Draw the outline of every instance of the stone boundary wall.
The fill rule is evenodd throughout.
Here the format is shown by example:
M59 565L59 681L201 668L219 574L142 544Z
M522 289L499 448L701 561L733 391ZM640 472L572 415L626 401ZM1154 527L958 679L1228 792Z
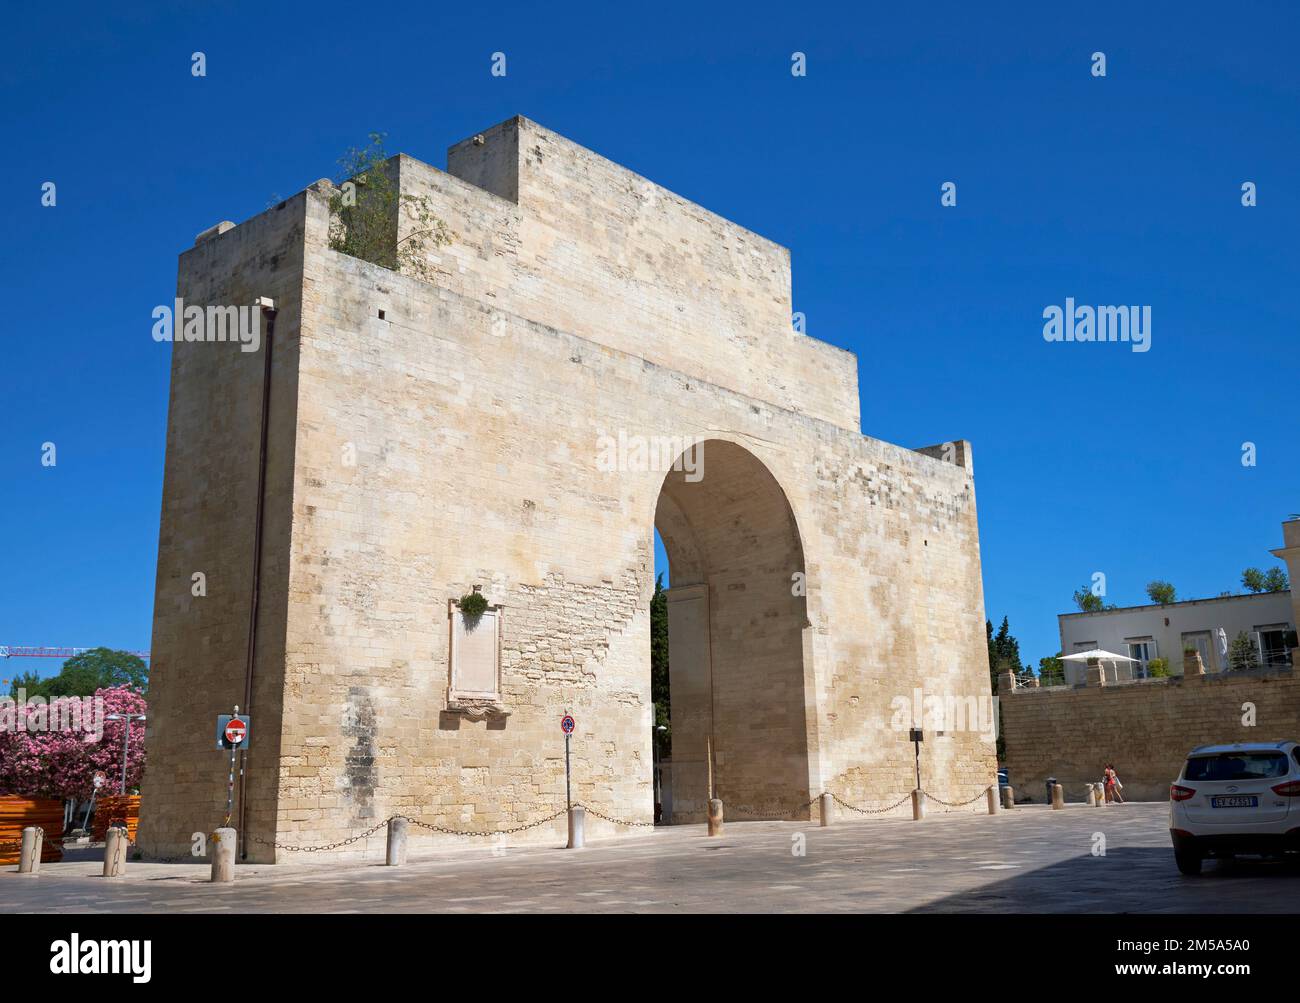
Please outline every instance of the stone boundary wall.
M1005 675L999 687L1008 774L1018 802L1025 797L1043 803L1046 779L1052 775L1063 785L1066 801L1082 802L1086 783L1100 781L1105 764L1114 763L1126 800L1167 800L1169 784L1177 777L1188 752L1196 746L1217 743L1300 739L1300 679L1292 669L1206 676L1189 675L1096 686L1013 689ZM1254 725L1246 725L1248 705L1254 705Z

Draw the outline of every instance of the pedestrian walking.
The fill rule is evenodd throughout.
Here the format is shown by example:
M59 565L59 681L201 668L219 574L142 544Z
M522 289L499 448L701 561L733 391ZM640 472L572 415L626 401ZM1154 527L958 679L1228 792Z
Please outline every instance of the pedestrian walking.
M1107 764L1104 771L1104 785L1105 799L1107 803L1123 803L1122 792L1122 785L1113 764Z

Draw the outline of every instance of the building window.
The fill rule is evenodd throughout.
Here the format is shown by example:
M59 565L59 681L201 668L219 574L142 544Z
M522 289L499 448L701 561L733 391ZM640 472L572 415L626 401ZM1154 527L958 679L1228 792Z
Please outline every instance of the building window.
M1260 662L1266 667L1282 667L1291 665L1290 651L1288 646L1289 624L1272 624L1254 627L1260 654Z
M1149 674L1149 661L1157 657L1157 643L1149 637L1143 638L1126 639L1129 657L1137 661L1132 664L1133 678L1147 678Z

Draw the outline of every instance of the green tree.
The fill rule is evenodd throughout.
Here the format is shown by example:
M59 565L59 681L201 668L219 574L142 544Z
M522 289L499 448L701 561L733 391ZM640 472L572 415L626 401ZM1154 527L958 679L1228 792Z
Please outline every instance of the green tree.
M432 277L426 251L451 242L455 235L435 213L429 197L402 193L384 146L384 134L372 133L367 148L350 148L339 161L341 172L337 187L330 199L329 241L332 249L386 268L427 280ZM398 238L402 215L410 222L409 232Z
M148 672L145 661L128 652L100 647L80 653L64 661L60 674L42 679L30 672L12 682L10 695L16 698L19 687L26 690L27 697L40 696L47 698L74 696L93 696L98 689L124 686L141 693L147 688Z
M1041 686L1064 685L1065 681L1064 665L1059 652L1055 655L1040 658L1038 674Z
M998 676L1003 672L1009 670L1018 675L1025 671L1021 659L1018 641L1009 631L1009 619L1005 615L996 635L992 635L991 624L986 620L986 631L989 635L990 671L994 681L994 692L997 692L996 684Z
M1249 671L1260 667L1259 656L1253 639L1242 630L1230 643L1228 653L1228 667L1230 671Z
M654 710L654 740L658 743L659 757L671 755L671 732L669 676L669 639L667 601L661 572L657 577L650 608L651 624L651 693ZM666 730L660 731L661 726Z
M1290 587L1289 577L1285 569L1279 566L1275 566L1266 572L1254 567L1246 568L1242 574L1241 581L1244 588L1253 593L1287 591Z
M1100 596L1094 594L1089 586L1085 585L1073 594L1073 600L1080 611L1087 612L1101 611L1104 607L1104 603Z
M1170 604L1176 602L1176 593L1175 588L1171 583L1161 580L1153 580L1146 585L1146 593L1152 602L1162 605Z
M1009 632L1009 618L1005 616L995 636L991 622L986 619L986 631L992 692L996 695L999 691L999 675L1008 670L1018 675L1024 671L1020 656L1018 640ZM1003 761L1005 754L1005 738L1002 726L1002 711L999 704L998 711L998 736L995 750L999 761Z
M17 701L20 688L28 696L36 695L45 696L45 687L50 680L41 678L35 671L27 671L11 680L10 696Z

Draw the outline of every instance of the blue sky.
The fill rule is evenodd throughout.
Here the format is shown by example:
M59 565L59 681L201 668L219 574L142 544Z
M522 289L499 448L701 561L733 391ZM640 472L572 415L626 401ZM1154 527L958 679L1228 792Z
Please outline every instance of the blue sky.
M807 314L809 334L858 353L864 432L911 447L963 437L973 441L987 611L995 623L1005 614L1032 659L1057 650L1056 615L1095 570L1107 574L1110 602L1139 603L1150 578L1167 578L1189 599L1236 588L1242 567L1271 564L1283 519L1300 508L1295 397L1300 81L1294 56L1300 18L1292 4L1042 4L590 6L492 4L480 13L396 3L377 7L322 3L175 3L153 14L58 3L11 16L0 49L7 154L3 163L5 320L0 644L149 646L167 405L168 347L151 341L151 309L174 295L176 255L218 219L242 220L335 170L338 155L373 131L388 132L388 147L443 166L446 146L518 112L792 249L795 308ZM1044 342L1042 310L1069 297L1080 303L1151 305L1152 348ZM958 206L940 207L942 182L957 183ZM1242 182L1258 185L1258 207L1240 205ZM57 183L57 207L39 205L44 181ZM807 53L807 77L791 77L793 51ZM494 51L507 54L506 78L488 73ZM190 76L193 51L206 53L207 77ZM1107 77L1090 75L1092 52L1106 53ZM40 465L45 441L57 444L57 467ZM1243 442L1256 443L1257 466L1241 465ZM9 672L58 665L10 662Z

